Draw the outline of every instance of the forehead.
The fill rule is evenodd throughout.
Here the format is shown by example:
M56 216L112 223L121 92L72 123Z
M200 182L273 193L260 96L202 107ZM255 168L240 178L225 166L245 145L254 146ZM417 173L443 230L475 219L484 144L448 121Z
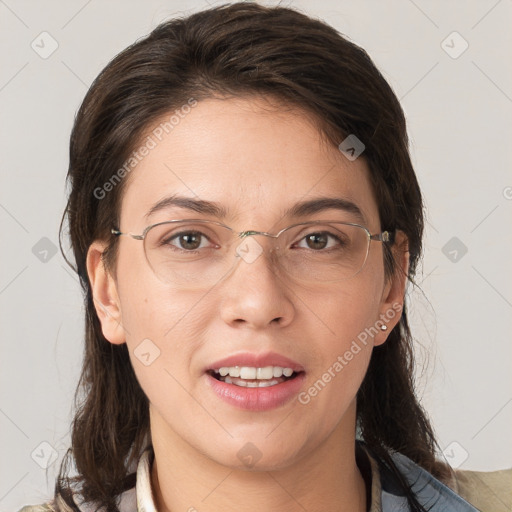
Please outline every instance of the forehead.
M129 175L121 205L121 225L130 230L143 229L148 223L148 214L155 204L174 194L217 203L223 207L226 222L251 222L251 229L264 228L274 222L296 203L319 197L336 197L357 205L369 227L378 225L377 206L374 199L367 166L362 157L350 162L336 147L328 144L322 137L319 130L306 112L272 104L261 98L210 99L199 102L195 106L175 115L171 112L148 128L142 143L151 148L139 161ZM168 214L181 212L176 207L168 206ZM161 221L165 211L156 214Z

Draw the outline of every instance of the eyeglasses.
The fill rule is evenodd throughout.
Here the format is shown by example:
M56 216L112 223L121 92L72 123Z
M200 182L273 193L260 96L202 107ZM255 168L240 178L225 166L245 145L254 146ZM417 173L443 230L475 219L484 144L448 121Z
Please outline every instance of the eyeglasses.
M122 232L116 229L111 230L112 234L118 236L124 235L143 242L146 259L153 272L161 281L180 287L206 287L214 284L228 274L241 259L250 264L265 253L279 275L288 276L302 283L335 282L352 278L361 271L367 261L371 240L393 244L394 233L387 231L372 235L367 228L354 223L323 220L306 222L292 225L274 234L258 231L237 232L228 226L213 220L181 219L162 222L146 227L140 235ZM246 237L260 235L270 238L267 250L253 238Z

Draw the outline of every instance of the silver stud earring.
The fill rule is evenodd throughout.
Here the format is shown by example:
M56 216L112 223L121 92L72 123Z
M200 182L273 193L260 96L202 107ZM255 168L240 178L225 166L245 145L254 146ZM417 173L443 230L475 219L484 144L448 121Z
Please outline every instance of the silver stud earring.
M387 325L383 324L382 324L380 328L381 328L382 331L386 331L387 329Z

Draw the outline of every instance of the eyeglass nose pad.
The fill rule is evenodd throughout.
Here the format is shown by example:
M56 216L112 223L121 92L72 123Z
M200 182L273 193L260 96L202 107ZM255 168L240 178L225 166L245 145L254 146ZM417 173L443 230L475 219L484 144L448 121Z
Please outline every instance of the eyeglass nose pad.
M276 246L277 238L273 235L264 232L254 231L245 231L240 236L242 237L242 241L236 248L236 256L242 259L247 263L251 263L257 260L264 251L271 256L280 248ZM259 243L254 235L260 235L271 239L267 248L264 248L264 244Z

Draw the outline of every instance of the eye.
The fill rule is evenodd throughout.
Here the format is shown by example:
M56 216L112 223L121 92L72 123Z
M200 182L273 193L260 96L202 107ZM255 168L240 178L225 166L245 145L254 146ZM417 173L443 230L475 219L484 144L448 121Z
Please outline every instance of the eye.
M336 246L342 247L347 244L338 236L331 233L327 231L321 231L317 232L310 233L305 236L298 242L298 246L302 248L317 250L330 249ZM306 246L300 244L303 242L306 242Z
M199 231L181 231L183 232L176 233L163 239L161 245L171 246L186 251L193 251L208 247L205 243L210 242L207 236Z

